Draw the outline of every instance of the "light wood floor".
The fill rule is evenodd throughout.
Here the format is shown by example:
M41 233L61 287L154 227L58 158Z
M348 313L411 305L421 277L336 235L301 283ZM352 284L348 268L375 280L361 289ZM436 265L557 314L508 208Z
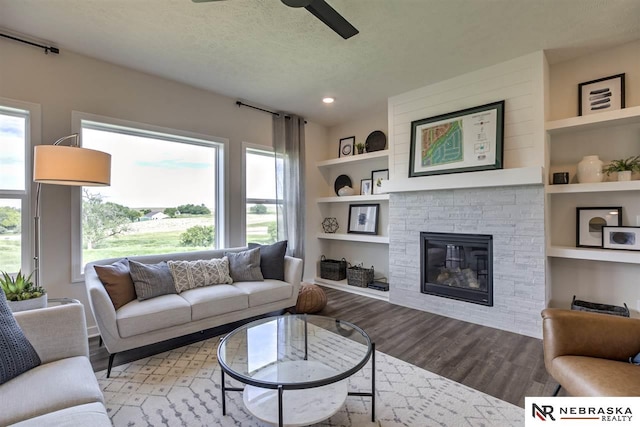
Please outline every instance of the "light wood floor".
M325 288L328 298L327 307L320 314L352 322L365 330L376 344L377 350L432 372L504 400L524 408L524 396L550 396L557 384L545 371L541 340L448 318L333 289ZM118 354L115 359L115 365L146 357L173 348L228 332L238 324L209 330ZM108 352L102 347L98 347L98 338L90 338L91 361L95 371L107 368Z

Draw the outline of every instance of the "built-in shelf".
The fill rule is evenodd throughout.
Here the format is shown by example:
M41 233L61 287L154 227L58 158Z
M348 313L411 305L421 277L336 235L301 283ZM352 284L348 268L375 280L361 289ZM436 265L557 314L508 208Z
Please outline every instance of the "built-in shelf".
M618 181L595 183L572 184L552 185L546 185L546 191L549 194L578 193L597 192L624 191L636 191L640 190L640 180L636 180L632 181Z
M515 168L464 173L428 176L423 177L396 179L392 179L388 181L383 181L382 190L389 193L396 192L428 191L454 189L498 187L526 185L540 185L546 183L544 168L540 166L533 167Z
M344 196L322 197L317 199L317 203L329 203L352 202L361 202L378 201L382 201L389 200L389 194L378 194L376 195L364 195Z
M316 283L330 288L339 290L351 293L365 296L377 299L384 301L389 301L389 291L381 291L369 288L364 288L353 286L348 285L347 280L335 281L318 277L315 277L314 280Z
M547 248L547 256L551 257L599 261L623 263L640 264L640 251L634 251L612 250L593 248L580 248L565 246L551 246Z
M545 127L546 131L552 135L569 132L583 131L613 126L619 126L637 123L640 124L640 106L593 114L546 122Z
M318 233L317 238L321 239L340 240L345 241L364 242L368 243L389 244L389 236L358 234L332 233Z
M328 168L339 165L352 164L367 161L378 158L388 158L388 150L382 150L378 151L357 155L348 156L335 159L331 159L317 162L316 164L318 168Z

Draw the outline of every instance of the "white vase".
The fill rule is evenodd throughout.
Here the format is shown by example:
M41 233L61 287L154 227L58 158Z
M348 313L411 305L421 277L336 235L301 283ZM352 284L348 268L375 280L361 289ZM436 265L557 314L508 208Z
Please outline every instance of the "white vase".
M617 180L620 181L630 181L631 179L631 177L632 171L621 171L617 172Z
M45 294L40 297L26 300L18 301L8 301L8 304L13 313L28 310L43 308L47 307L47 295Z
M577 170L577 177L579 183L590 183L603 182L604 176L602 169L603 163L597 155L589 155L591 156L586 156L579 162Z
M355 194L355 190L352 188L348 186L344 186L338 190L338 195L341 196L351 196Z

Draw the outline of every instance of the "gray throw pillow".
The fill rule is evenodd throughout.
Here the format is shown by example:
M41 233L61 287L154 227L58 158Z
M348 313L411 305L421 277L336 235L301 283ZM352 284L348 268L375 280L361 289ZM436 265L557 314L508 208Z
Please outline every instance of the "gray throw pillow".
M274 279L284 281L284 258L286 253L288 240L277 242L271 245L261 245L254 243L249 243L248 245L250 249L259 248L261 261L260 262L261 271L264 279Z
M14 317L12 312L8 305L4 292L0 288L0 385L41 364L41 361L37 353L22 331Z
M255 249L234 253L235 252L226 252L225 255L229 260L230 275L234 282L249 281L264 281L260 266L260 252L259 247Z
M157 264L144 264L129 259L130 274L133 281L138 300L141 301L163 295L170 294L177 294L174 284L173 279L167 263L163 261Z

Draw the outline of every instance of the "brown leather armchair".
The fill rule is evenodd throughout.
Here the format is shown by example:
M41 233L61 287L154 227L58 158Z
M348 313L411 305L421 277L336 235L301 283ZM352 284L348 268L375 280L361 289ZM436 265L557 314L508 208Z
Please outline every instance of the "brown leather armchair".
M542 311L543 325L543 341L545 366L550 375L572 396L640 396L640 367L629 363L629 358L640 352L640 319L579 311L549 308Z

